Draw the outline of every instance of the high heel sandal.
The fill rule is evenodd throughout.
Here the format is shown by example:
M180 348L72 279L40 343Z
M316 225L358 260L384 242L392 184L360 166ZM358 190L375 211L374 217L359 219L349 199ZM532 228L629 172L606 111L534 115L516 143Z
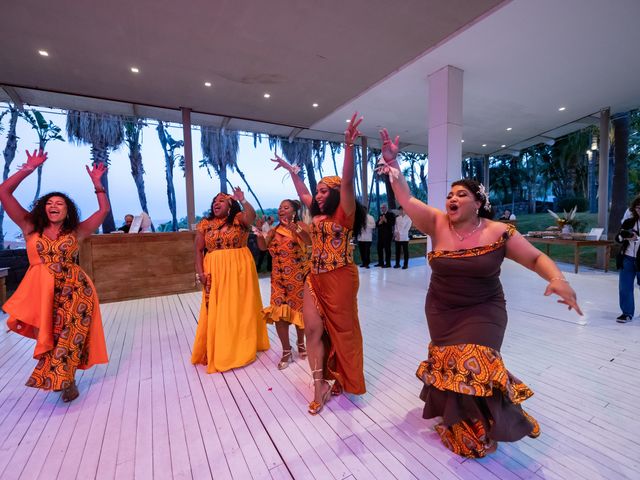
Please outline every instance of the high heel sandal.
M343 392L343 388L341 384L336 380L333 385L331 389L331 395L334 396L338 396L342 394Z
M288 350L283 350L282 356L277 366L279 370L282 370L287 368L292 361L292 351L290 347Z
M76 399L79 395L79 391L76 385L74 380L74 382L72 382L70 386L64 389L61 396L63 402L67 403L72 401Z
M308 412L312 415L316 415L320 413L329 399L331 398L331 390L329 382L321 378L319 379L314 378L314 382L325 382L329 387L326 391L321 398L321 402L313 401L309 403L308 408ZM318 370L313 370L312 375L317 372L324 372L320 369Z
M307 352L306 347L304 342L298 342L297 345L298 352L300 360L301 359L305 359L307 356Z

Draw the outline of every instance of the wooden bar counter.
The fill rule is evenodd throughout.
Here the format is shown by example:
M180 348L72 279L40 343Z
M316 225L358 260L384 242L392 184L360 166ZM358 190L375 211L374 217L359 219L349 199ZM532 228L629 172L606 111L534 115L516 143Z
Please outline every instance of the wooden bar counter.
M194 242L195 232L167 232L163 233L113 234L92 235L80 245L80 264L94 282L101 302L108 302L195 291Z

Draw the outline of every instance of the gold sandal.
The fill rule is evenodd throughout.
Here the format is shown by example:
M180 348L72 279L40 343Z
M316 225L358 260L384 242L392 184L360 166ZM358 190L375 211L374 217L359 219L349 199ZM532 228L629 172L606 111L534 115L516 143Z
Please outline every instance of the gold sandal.
M290 347L288 350L283 350L281 359L277 366L279 370L283 370L287 368L292 361L292 351Z
M328 388L321 398L321 403L314 400L309 403L308 408L308 412L312 415L316 415L320 413L328 401L331 397L331 388ZM329 382L323 379L315 379L314 377L314 382L324 382L330 387ZM324 372L320 369L318 370L313 370L312 375L317 372Z
M306 347L304 342L300 342L302 343L297 343L297 347L300 360L301 359L305 359L307 356L307 352Z

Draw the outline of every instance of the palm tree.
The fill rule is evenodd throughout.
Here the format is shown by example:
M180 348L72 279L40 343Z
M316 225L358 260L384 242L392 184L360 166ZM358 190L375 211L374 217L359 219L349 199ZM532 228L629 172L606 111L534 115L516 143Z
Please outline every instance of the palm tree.
M330 149L331 154L334 168L335 171L335 175L339 175L337 166L336 161L336 154L339 154L342 150L342 143L340 142L334 142L331 141L327 142Z
M289 139L283 137L273 136L269 135L269 144L271 148L275 148L279 145L284 157L290 164L298 166L301 169L299 175L303 180L305 172L311 192L315 192L317 187L317 181L315 175L312 154L312 143L307 140L294 139L290 141Z
M3 153L5 163L3 170L3 182L9 177L10 166L14 159L17 146L17 142L18 138L16 134L16 127L20 112L19 109L12 104L9 104L9 109L4 111L0 116L0 122L7 113L9 113L9 129L7 135L7 141ZM4 249L4 233L3 229L4 209L0 205L0 249Z
M48 142L57 140L65 142L61 134L61 128L56 125L51 121L47 122L39 111L32 109L34 110L21 112L21 116L25 119L36 132L39 140L39 150L44 151ZM37 182L36 191L34 197L34 202L40 197L42 173L43 164L37 168Z
M236 169L239 146L239 139L238 132L233 131L228 132L223 129L212 129L203 127L201 131L201 146L203 157L200 163L200 167L205 167L211 176L210 168L213 169L218 176L220 181L220 191L227 194L227 170L232 171Z
M98 114L68 110L67 115L66 129L69 140L79 144L91 144L91 156L94 164L100 164L109 165L109 151L118 148L124 141L123 117L107 114ZM110 210L102 224L103 233L109 233L115 230L114 214ZM102 179L107 196L109 198L108 172L104 172Z
M178 222L177 218L175 189L173 179L173 171L176 160L182 165L184 164L184 156L175 151L184 146L184 141L173 139L162 121L159 121L157 128L158 136L163 149L165 160L165 173L167 188L168 205L172 216L172 231L178 231Z
M140 137L142 130L147 124L142 118L129 118L124 121L125 142L129 150L129 156L131 168L131 173L136 186L141 208L145 213L149 214L147 202L143 175L145 173L142 160Z

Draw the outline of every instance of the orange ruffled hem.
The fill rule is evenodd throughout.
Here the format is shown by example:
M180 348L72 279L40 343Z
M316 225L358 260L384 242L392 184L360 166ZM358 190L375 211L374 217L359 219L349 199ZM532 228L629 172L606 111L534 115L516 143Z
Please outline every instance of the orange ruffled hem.
M283 304L278 306L274 305L270 305L262 310L263 317L266 322L272 324L278 321L283 321L292 324L301 329L304 329L303 313L300 311L295 310L287 304Z

